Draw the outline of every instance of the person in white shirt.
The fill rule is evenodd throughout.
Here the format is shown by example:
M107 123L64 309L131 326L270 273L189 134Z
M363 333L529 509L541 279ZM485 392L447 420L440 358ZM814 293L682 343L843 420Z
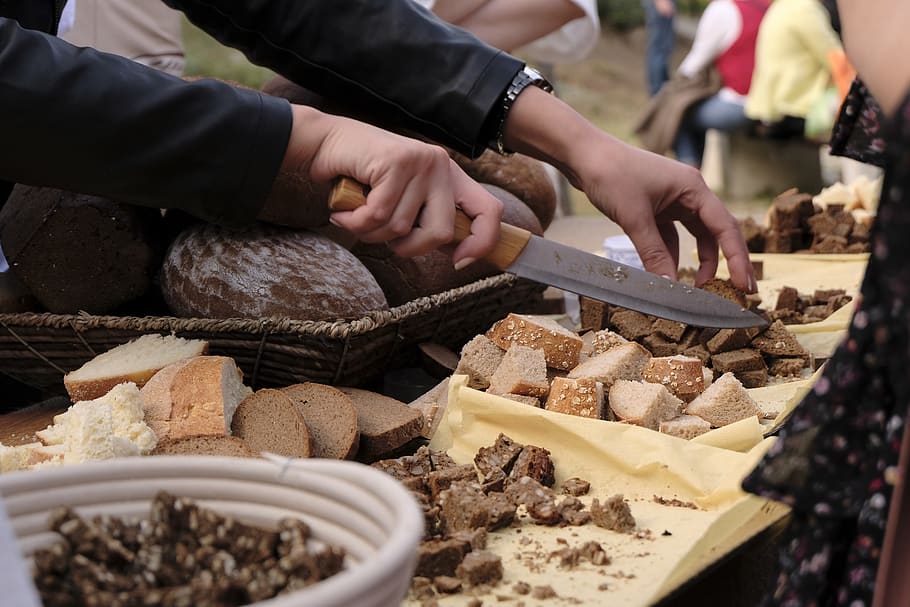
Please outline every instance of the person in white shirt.
M703 160L706 130L711 129L730 131L745 128L750 122L744 110L754 68L756 39L760 23L768 6L767 0L713 0L705 10L698 24L692 47L678 69L680 76L691 77L706 69L718 69L723 86L718 93L693 105L688 110L681 124L674 143L674 151L678 160L700 169Z

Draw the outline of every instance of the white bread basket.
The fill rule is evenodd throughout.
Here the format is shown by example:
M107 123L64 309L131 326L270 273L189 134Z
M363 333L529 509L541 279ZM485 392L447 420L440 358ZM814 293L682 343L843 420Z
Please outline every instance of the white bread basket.
M161 490L195 500L200 504L250 524L273 526L281 517L294 516L303 520L311 527L315 538L346 550L345 570L312 586L255 604L264 607L373 607L399 605L407 592L416 563L416 547L423 533L423 517L416 501L402 485L384 473L364 465L346 461L285 459L275 456L265 459L195 456L160 456L116 459L58 468L5 474L0 477L0 491L16 535L25 556L60 539L55 532L48 531L49 512L64 504L89 517L99 514L147 518L152 498Z

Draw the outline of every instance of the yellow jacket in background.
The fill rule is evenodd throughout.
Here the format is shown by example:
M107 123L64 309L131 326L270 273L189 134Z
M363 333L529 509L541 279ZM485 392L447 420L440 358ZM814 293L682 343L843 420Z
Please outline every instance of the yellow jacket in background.
M833 50L842 51L840 40L831 25L828 13L818 0L775 0L766 13L759 30L756 46L756 60L752 81L745 108L746 115L750 118L767 122L776 122L787 116L805 118L813 104L832 83L829 54Z

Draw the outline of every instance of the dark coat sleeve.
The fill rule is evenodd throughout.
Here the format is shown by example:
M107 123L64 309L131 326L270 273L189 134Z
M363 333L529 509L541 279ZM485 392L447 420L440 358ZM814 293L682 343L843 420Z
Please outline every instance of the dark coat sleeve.
M4 135L0 150L0 179L100 195L145 206L181 208L210 221L225 224L241 224L254 218L270 189L287 146L292 117L287 102L215 81L186 82L120 57L73 46L54 37L20 27L16 21L0 17L0 130Z
M241 49L255 63L265 65L293 81L347 107L355 106L359 115L380 116L383 123L399 125L475 158L483 151L496 130L500 98L523 63L467 33L440 20L411 0L164 0L168 4L183 11L191 20L223 43Z

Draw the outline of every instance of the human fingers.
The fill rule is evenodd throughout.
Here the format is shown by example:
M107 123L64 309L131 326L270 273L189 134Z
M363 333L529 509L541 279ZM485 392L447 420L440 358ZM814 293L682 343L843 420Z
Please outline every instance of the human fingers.
M673 255L668 247L661 230L658 226L653 215L641 215L633 222L626 221L619 224L632 241L646 270L659 275L673 278L677 277L677 266ZM650 214L650 205L645 208Z
M433 181L438 183L432 184L423 196L424 200L418 214L409 226L406 233L388 242L390 248L399 256L408 257L425 254L451 241L454 235L455 209L455 198L447 170L443 170L441 175L435 175Z
M451 168L458 206L472 219L470 234L455 247L452 258L456 268L460 269L485 256L492 251L500 236L500 223L503 213L503 203L468 176L452 161Z
M661 222L657 224L659 232L672 258L674 267L678 269L680 256L679 245L679 236L674 222Z
M697 277L703 277L702 282L713 276L717 268L718 245L724 254L731 281L738 288L747 293L757 292L757 285L746 244L735 218L715 195L706 186L698 192L700 202L697 206L697 216L687 228L696 236L701 264Z

